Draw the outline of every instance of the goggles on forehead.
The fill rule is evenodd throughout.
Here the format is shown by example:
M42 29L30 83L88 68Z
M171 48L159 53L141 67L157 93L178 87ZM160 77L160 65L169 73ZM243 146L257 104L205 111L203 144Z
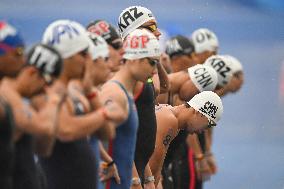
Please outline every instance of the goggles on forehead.
M156 30L158 29L156 24L152 24L150 25L144 25L140 26L140 28L144 28L150 30L152 32L158 31Z

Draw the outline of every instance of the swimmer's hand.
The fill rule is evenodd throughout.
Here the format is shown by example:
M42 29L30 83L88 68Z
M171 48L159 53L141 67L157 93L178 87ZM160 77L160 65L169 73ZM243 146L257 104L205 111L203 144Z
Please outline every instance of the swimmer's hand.
M114 178L117 184L120 184L121 182L117 167L115 163L113 163L110 165L107 164L109 163L103 162L100 165L100 169L99 173L100 181L104 182L112 178Z

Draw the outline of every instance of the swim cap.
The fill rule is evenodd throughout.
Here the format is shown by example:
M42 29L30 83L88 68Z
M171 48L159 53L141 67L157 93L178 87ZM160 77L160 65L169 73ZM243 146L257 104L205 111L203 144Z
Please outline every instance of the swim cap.
M132 6L123 10L119 17L118 22L119 31L122 38L124 40L125 37L133 31L142 25L150 20L155 19L154 15L152 13L149 9L146 8L141 6Z
M89 50L93 60L94 60L100 57L105 58L109 57L109 49L107 44L105 40L100 36L94 33L90 33L89 31L89 37L90 37L92 42L91 42Z
M2 55L6 53L8 51L18 47L24 47L24 43L22 37L19 33L14 27L10 25L6 22L2 21L0 21L0 55Z
M216 124L220 119L223 113L223 106L221 98L215 93L211 91L204 91L200 93L195 95L191 100L187 102L190 106L200 113L205 116Z
M218 82L218 78L217 73L213 68L209 66L199 64L192 67L188 68L188 72L191 79L194 84L199 90L200 92L205 91L213 91L216 87Z
M124 59L130 59L128 60L139 59L149 57L156 57L161 55L161 53L159 47L159 43L155 36L150 32L145 29L136 29L136 30L130 33L126 38L124 42L124 45L125 53L123 56Z
M177 35L169 40L166 44L166 48L165 52L171 57L175 56L176 55L189 55L194 52L194 46L192 42L187 38L181 35Z
M60 54L53 48L47 45L43 44L37 44L28 52L27 59L27 64L33 66L37 68L48 83L50 83L52 79L52 76L57 77L58 77L61 72L63 65L63 61Z
M49 25L46 29L43 35L42 42L42 43L47 44L54 47L61 55L63 59L68 58L74 55L79 52L84 50L88 48L90 40L84 27L80 24L74 21L68 20L57 20Z
M214 55L210 57L205 61L204 65L210 66L215 69L218 75L218 85L222 87L226 85L230 80L231 79L233 74L232 72L231 63L229 59L224 56L218 55Z
M201 28L193 32L192 36L192 40L195 47L195 52L197 53L201 53L207 51L217 51L219 47L219 44L217 36L211 31L205 28Z

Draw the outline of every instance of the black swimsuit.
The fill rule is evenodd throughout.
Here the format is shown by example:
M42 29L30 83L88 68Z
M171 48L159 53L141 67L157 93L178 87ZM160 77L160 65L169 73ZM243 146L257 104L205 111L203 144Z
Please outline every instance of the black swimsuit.
M47 177L47 181L48 189L95 189L97 186L97 169L95 155L92 150L91 146L86 136L85 138L70 142L61 142L57 140L52 154L49 158L40 158L40 162L45 172ZM83 106L81 102L73 98L75 109L75 114L79 116L84 114Z
M40 187L40 182L38 178L38 174L37 169L35 162L34 156L33 139L31 135L25 134L20 138L20 140L16 142L15 147L15 164L13 176L13 188L16 189L39 189Z
M153 83L145 83L142 92L138 98L135 103L136 103L139 119L139 125L138 129L136 146L135 157L135 162L136 168L140 177L143 182L144 179L144 172L146 165L148 162L153 152L154 152L156 136L157 127L155 111L155 99L154 88Z
M12 141L12 137L14 126L14 121L12 111L10 106L1 98L0 99L0 105L4 110L4 115L3 119L0 119L0 171L0 188L3 189L12 189L12 178L13 164L14 150L14 146Z

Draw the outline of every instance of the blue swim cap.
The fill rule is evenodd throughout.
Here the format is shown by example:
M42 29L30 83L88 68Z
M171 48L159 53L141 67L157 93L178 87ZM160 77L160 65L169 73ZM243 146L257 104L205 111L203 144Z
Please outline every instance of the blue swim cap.
M8 23L4 21L0 21L0 55L4 55L5 53L18 47L24 47L24 42L21 36L17 30L12 26L8 24Z

